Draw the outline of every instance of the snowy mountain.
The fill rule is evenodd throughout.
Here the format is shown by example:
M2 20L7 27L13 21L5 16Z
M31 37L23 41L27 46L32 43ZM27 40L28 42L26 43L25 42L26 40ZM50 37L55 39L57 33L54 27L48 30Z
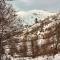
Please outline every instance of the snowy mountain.
M22 24L26 25L30 25L34 24L34 21L36 17L39 22L39 20L43 20L48 16L55 15L57 13L47 11L41 10L32 10L30 11L21 11L17 12L18 17L17 15L17 17L21 19L24 23Z
M38 60L36 59L41 60L39 59L44 60L60 60L60 13L57 13L59 14L48 16L50 17L44 18L45 19L40 22L36 23L32 25L30 26L32 27L29 27L24 30L23 31L22 33L17 36L19 37L15 36L12 38L20 40L19 41L19 45L17 42L17 46L20 46L24 48L24 49L20 49L24 52L21 53L25 56L27 56L36 57L31 59L32 60L33 59L34 60ZM24 50L26 46L27 48L26 49L27 51ZM31 11L30 12L31 14ZM23 15L26 13L22 12L25 13Z
M14 21L15 23L15 25L16 23L19 28L19 25L23 24L21 22L22 20L24 24L27 24L32 26L28 27L20 32L19 31L16 35L14 32L14 36L11 32L11 35L13 35L11 40L9 42L11 43L12 41L12 45L14 46L12 49L14 51L13 54L16 53L16 55L18 55L20 59L20 56L25 57L26 60L38 60L36 59L41 60L39 59L44 60L60 60L60 13L48 12L49 11L37 10L34 10L30 11L21 11L17 13L17 17L16 21ZM34 23L35 18L39 19L38 20L38 23ZM29 58L30 58L31 56L32 59L26 59ZM17 31L20 29L16 30ZM26 56L28 57L26 58ZM15 50L14 48L15 47Z

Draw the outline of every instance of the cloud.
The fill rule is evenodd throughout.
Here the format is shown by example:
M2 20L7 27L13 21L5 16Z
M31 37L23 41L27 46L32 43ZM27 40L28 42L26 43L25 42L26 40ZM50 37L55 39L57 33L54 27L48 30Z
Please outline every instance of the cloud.
M58 2L60 2L59 0L17 0L19 1L23 4L27 5L27 6L36 4L37 6L37 4L42 5L49 5L54 4Z
M60 0L46 0L45 3L49 4L50 2L50 4L58 2Z
M27 5L31 5L33 2L33 0L21 0L19 1Z
M31 0L21 0L22 2L27 3L31 3L33 1Z
M27 10L40 9L51 10L55 10L60 9L60 0L13 0L16 2L12 2L12 6L13 4L15 8L16 7L17 10ZM15 3L15 4L14 5L14 3Z
M45 3L46 5L49 4L47 5L52 4L59 2L59 0L36 0L35 3L39 3L44 5Z

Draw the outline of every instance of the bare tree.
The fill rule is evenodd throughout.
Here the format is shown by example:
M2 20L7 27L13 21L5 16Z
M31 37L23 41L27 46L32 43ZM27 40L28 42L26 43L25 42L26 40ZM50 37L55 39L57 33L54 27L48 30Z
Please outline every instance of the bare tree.
M15 15L16 17L14 9L13 10L12 5L7 4L6 1L7 0L0 0L0 49L1 47L0 52L2 51L2 41L3 41L5 37L4 34L7 34L5 33L9 30L10 32L10 29L9 29L12 21L15 20ZM0 55L1 57L2 52Z

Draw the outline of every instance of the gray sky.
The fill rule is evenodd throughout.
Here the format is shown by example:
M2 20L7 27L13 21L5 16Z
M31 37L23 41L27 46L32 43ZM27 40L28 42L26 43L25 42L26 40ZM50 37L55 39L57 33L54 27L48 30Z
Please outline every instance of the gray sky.
M53 11L60 10L60 0L16 0L11 2L14 7L15 8L17 8L15 9L19 11L20 10L25 10L23 11L28 10L38 9L43 10L49 10Z

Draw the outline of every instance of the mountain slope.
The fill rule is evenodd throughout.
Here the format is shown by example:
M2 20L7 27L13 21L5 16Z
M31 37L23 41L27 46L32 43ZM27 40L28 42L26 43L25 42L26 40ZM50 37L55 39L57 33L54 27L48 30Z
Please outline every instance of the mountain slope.
M18 18L21 18L19 19L23 20L24 23L22 24L27 25L25 24L30 25L34 24L34 21L36 17L37 19L38 20L43 20L48 16L55 15L57 13L47 11L41 10L33 10L29 11L21 11L17 12Z
M24 54L24 57L25 55L28 56L34 57L44 55L49 55L47 54L52 55L53 53L53 55L57 54L60 50L60 15L58 12L58 14L48 17L41 21L32 25L30 26L32 27L28 27L24 30L23 30L22 34L21 32L19 36L18 36L19 43L22 43L21 47L23 47L25 49L27 49L22 52L20 53ZM17 38L17 37L14 37L14 39ZM23 53L25 52L26 54ZM22 46L23 45L25 46ZM25 48L26 47L28 48ZM27 50L27 51L26 52L26 50Z

